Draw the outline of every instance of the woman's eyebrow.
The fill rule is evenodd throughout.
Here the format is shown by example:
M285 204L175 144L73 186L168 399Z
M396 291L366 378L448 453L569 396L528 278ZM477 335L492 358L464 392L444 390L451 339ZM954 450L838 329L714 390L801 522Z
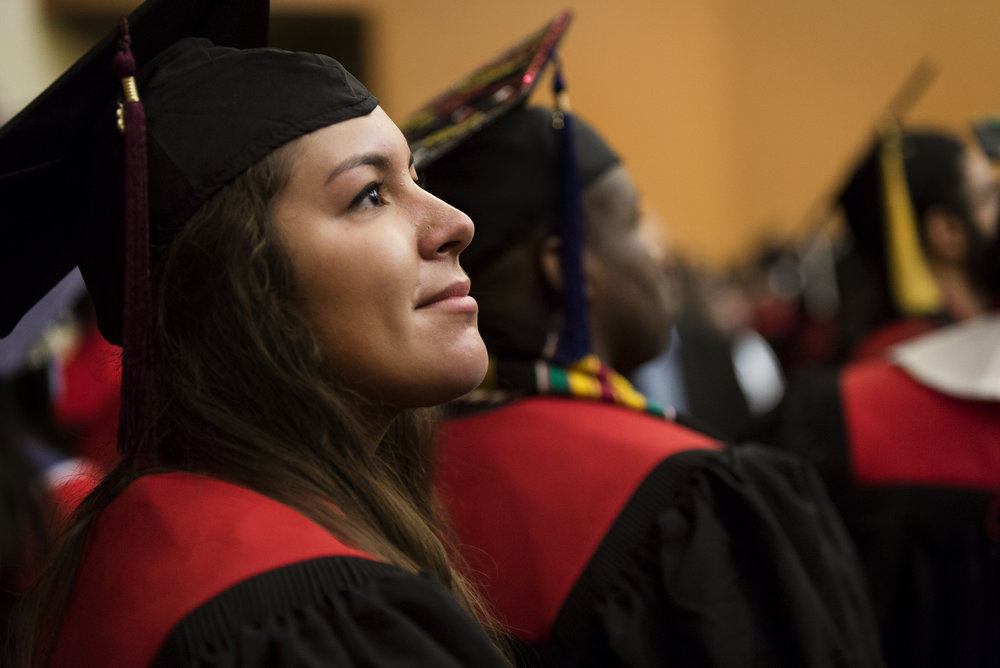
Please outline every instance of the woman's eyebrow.
M349 170L362 166L372 166L380 171L385 172L389 171L391 161L389 157L380 153L365 153L348 158L335 167L328 176L325 183L329 183L341 174Z

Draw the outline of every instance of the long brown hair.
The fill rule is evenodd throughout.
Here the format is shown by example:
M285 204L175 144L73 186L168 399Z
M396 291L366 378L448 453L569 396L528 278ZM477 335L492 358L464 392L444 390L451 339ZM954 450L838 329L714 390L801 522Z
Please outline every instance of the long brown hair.
M178 232L153 269L156 321L153 338L154 362L148 421L150 452L136 452L123 443L121 463L84 502L53 563L26 604L19 625L19 654L24 665L40 665L52 644L67 601L89 523L136 477L159 469L198 472L242 485L299 510L336 536L389 563L411 571L425 570L438 576L466 609L492 628L484 608L450 562L431 485L431 463L434 409L401 411L376 447L372 447L369 427L360 416L376 407L345 385L325 361L295 303L295 288L289 259L269 218L269 204L287 183L291 158L288 146L261 161L208 201Z

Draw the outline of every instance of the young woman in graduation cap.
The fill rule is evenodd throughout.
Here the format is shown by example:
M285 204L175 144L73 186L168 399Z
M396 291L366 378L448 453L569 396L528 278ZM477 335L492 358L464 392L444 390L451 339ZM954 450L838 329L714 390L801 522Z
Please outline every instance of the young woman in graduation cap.
M152 1L130 15L131 32L109 36L2 132L2 196L15 218L12 254L22 284L3 316L6 331L51 280L78 262L95 297L104 336L123 343L122 463L87 497L51 568L26 606L18 645L24 665L123 666L170 665L505 665L475 616L477 605L448 560L429 487L424 435L430 422L417 411L468 391L483 378L488 360L476 327L477 307L457 258L473 235L471 220L418 187L407 142L367 90L331 58L259 48L266 28L266 2ZM116 128L114 100L120 96L123 134Z

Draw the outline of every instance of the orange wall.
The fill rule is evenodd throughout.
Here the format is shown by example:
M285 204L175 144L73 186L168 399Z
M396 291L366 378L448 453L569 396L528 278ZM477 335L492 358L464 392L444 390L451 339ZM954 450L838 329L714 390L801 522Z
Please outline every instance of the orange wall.
M972 116L1000 110L1000 1L986 0L842 0L833 4L792 0L701 0L694 2L580 0L571 5L576 15L562 50L575 110L598 126L624 156L653 211L663 219L676 246L696 258L722 264L746 255L764 232L800 237L810 224L810 212L827 196L865 140L868 128L921 57L935 63L939 74L908 117L915 121L936 121L963 131ZM369 19L373 75L368 82L392 117L401 118L467 70L529 32L567 5L551 0L507 0L489 3L449 0L271 0L275 10L357 11ZM130 0L44 0L52 5L130 6ZM549 94L542 92L535 99L548 104ZM13 66L8 59L0 84Z

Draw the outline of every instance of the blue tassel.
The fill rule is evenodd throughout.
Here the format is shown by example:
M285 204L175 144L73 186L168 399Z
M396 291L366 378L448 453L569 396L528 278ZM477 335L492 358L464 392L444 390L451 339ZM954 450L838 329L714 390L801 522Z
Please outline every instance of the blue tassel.
M561 253L561 265L564 281L564 297L565 319L554 360L559 364L568 365L590 354L590 333L583 272L583 235L581 190L579 185L572 115L570 111L564 79L557 59L553 87L556 98L556 111L552 114L557 147L555 208L558 230L562 240Z

